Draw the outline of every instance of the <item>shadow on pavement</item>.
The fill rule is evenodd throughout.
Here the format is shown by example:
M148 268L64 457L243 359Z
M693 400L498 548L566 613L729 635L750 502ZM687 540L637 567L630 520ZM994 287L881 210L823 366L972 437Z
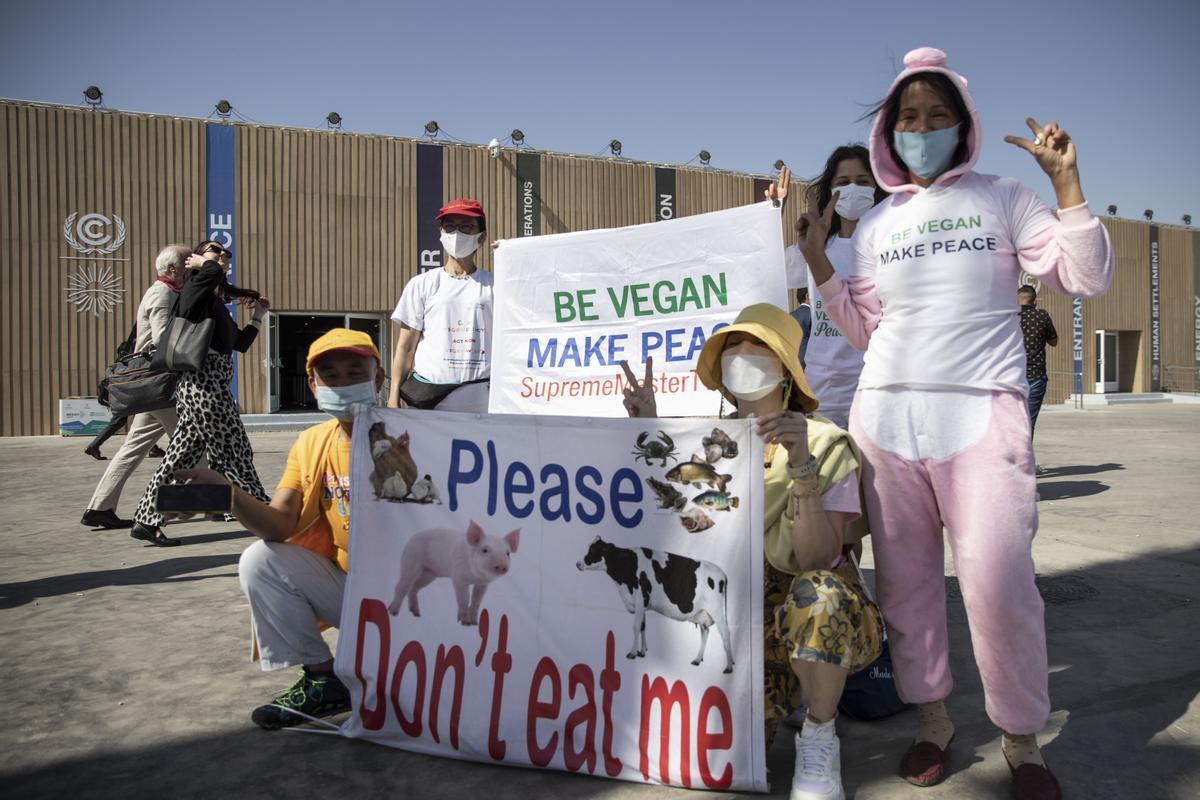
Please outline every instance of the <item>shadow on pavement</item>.
M216 575L190 576L186 574L236 564L240 557L239 553L169 558L151 563L123 568L45 577L28 581L0 584L0 609L12 608L26 604L36 599L84 592L111 586L124 586L166 582L181 582L203 580L215 577L228 577L224 573Z
M1111 488L1108 484L1093 480L1084 480L1082 481L1063 481L1039 483L1037 489L1041 501L1050 501L1091 496L1107 491Z
M1062 466L1048 468L1038 475L1038 479L1071 476L1087 475L1116 470L1125 470L1124 465L1110 462L1097 465L1084 465Z

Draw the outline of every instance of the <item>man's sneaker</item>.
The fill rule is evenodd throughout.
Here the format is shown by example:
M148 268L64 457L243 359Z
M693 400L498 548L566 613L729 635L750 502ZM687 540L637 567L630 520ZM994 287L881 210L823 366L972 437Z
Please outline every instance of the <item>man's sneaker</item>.
M251 714L252 721L262 728L272 730L304 723L306 719L302 714L313 717L329 716L349 710L351 706L349 690L333 673L311 673L305 667L299 680L289 689L276 697L272 703L258 707ZM292 714L288 709L293 709L300 714Z
M840 765L840 746L833 719L821 725L806 719L804 727L795 737L796 754L795 768L789 800L844 800L845 796L841 782Z

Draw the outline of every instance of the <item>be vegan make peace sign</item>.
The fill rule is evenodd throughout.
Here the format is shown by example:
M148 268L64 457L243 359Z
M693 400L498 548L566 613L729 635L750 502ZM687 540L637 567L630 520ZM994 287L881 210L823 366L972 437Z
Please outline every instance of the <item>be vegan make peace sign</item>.
M598 230L504 241L496 254L490 413L542 413L582 416L623 416L621 360L638 365L653 357L656 366L654 379L659 411L666 416L717 414L719 395L704 388L694 371L701 347L713 331L732 322L742 307L762 301L788 308L783 261L783 239L779 211L768 202L721 211L618 229Z

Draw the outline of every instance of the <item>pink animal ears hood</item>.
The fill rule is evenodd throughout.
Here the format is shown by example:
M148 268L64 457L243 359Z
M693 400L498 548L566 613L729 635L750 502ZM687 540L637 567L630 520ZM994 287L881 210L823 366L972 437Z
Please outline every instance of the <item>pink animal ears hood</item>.
M967 160L938 176L935 185L965 173L972 168L978 159L982 143L982 131L976 107L967 87L967 79L947 67L947 56L943 51L930 47L921 47L907 53L904 58L904 68L893 81L886 96L885 104L891 100L899 84L916 73L939 73L947 76L958 90L970 115L971 127L967 142ZM875 117L869 141L869 149L872 169L880 186L890 192L915 192L920 188L909 180L907 168L894 159L888 146L888 142L893 132L884 130L885 109L881 109Z

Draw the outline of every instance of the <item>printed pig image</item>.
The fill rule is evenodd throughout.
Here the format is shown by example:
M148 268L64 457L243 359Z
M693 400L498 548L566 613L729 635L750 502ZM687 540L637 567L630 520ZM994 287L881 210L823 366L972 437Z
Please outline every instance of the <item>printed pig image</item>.
M483 595L492 581L508 573L512 554L517 551L520 529L513 530L501 538L488 535L472 520L464 534L450 529L430 529L414 535L406 545L402 554L400 573L393 599L387 610L393 615L397 615L405 598L413 615L420 616L418 592L438 578L451 578L457 602L457 620L464 625L476 625Z

